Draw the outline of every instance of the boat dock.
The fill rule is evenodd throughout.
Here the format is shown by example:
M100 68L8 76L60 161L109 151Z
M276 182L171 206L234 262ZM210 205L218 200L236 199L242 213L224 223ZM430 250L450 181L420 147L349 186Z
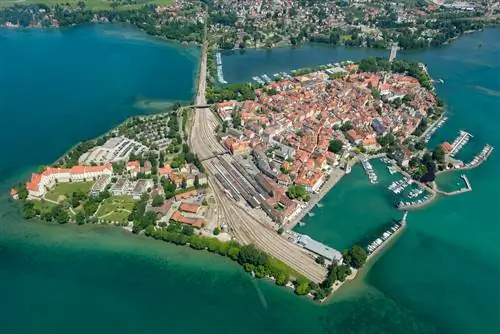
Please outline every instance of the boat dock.
M413 181L411 178L407 177L404 178L400 180L396 181L395 181L390 185L389 185L388 189L392 191L393 193L398 194L402 192L407 187L413 183Z
M492 152L494 148L491 145L487 144L481 151L479 154L474 157L472 161L464 165L465 166L461 169L469 169L474 168L478 166L488 159L489 156Z
M406 226L407 213L406 210L401 221L392 225L389 229L385 231L376 239L367 245L366 249L368 254L367 262L374 256L379 252L386 246L388 245L390 241L394 239L394 237L398 235Z
M461 130L460 129L459 135L453 142L450 147L452 147L449 154L453 158L461 149L473 136L469 133L465 131Z
M371 183L374 184L378 182L378 177L375 173L373 167L369 161L368 159L362 159L361 162L364 169L366 173L369 177Z
M228 82L224 79L222 65L222 61L221 54L220 52L216 52L215 56L216 60L216 64L218 80L221 84L227 84Z
M425 141L427 144L430 140L432 136L437 130L443 126L448 119L448 117L447 116L443 116L432 126L431 126L423 136L424 143Z
M403 210L413 209L421 207L426 205L433 201L436 195L436 194L432 192L429 194L424 196L423 198L411 201L405 201L401 200L397 205L398 209Z

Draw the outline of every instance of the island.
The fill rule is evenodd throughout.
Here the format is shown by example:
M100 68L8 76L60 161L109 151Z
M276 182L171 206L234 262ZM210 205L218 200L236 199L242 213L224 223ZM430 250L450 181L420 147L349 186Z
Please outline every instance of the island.
M19 202L25 218L38 218L53 223L100 224L117 225L137 234L226 256L242 265L254 277L271 279L278 285L292 287L297 294L323 301L347 281L354 278L358 270L405 228L407 215L382 231L379 237L365 245L355 245L341 252L293 230L294 225L357 163L361 163L372 183L377 183L377 176L368 160L381 157L394 170L408 176L392 188L396 193L414 182L427 191L439 170L477 167L492 151L489 145L469 164L449 160L466 142L468 135L464 132L451 144L444 144L429 150L425 142L445 119L444 102L436 96L432 80L423 64L371 57L357 62L348 61L284 73L257 85L246 83L218 87L207 85L208 43L202 49L197 95L193 105L175 104L171 110L154 115L133 117L98 138L79 143L51 165L42 167L26 182L13 186L10 195Z

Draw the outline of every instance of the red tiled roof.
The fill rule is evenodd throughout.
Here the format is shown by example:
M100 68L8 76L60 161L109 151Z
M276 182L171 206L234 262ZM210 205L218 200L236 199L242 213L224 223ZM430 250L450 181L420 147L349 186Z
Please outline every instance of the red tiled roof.
M192 213L196 213L199 211L200 207L201 206L193 203L182 203L179 208L179 210L186 212Z

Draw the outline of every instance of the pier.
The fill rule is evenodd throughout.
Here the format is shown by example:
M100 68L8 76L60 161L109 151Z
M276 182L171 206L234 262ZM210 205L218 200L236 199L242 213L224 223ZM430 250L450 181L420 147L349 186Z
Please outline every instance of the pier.
M222 65L222 61L221 54L220 52L216 52L215 56L216 60L216 62L218 81L222 84L227 84L228 82L224 79Z
M392 240L402 232L406 226L406 222L408 213L409 212L405 211L401 220L397 223L396 223L387 230L379 237L369 244L366 248L368 255L366 262L370 261L371 259L387 246L390 242Z
M460 169L471 169L477 167L485 161L486 161L492 152L494 148L491 145L487 144L481 151L479 154L474 157L472 161L464 165L465 166Z
M451 196L461 194L463 193L472 191L472 188L470 182L467 177L467 176L463 174L460 176L464 181L466 186L463 188L451 192L447 192L440 190L435 190L439 193L446 196Z
M397 43L394 43L391 48L390 56L389 57L389 61L391 62L395 60L397 55L397 52L399 48Z
M460 150L473 136L469 133L465 131L461 130L460 129L459 135L453 142L450 147L452 147L449 153L449 156L454 157Z

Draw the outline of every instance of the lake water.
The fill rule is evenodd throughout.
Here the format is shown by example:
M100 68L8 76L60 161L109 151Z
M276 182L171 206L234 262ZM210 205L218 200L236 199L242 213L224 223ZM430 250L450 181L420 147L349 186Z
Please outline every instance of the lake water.
M7 199L8 186L36 165L49 163L77 141L100 134L130 115L151 111L136 108L141 100L188 100L192 98L198 50L161 43L122 27L103 26L54 31L0 31L0 134L2 141L0 213L0 319L2 333L191 333L195 332L214 333L441 333L499 333L500 289L500 232L499 221L500 158L496 150L483 166L467 173L474 190L462 196L442 198L430 207L410 213L406 231L360 280L349 284L327 305L317 305L263 281L253 280L233 263L219 257L127 234L119 229L96 226L59 226L21 219L15 204ZM449 47L402 55L428 63L432 76L446 80L437 89L449 105L451 119L438 133L432 144L452 139L461 127L473 134L468 151L477 151L487 142L500 148L500 135L497 128L500 123L500 30L488 30L483 33L465 36ZM303 228L305 233L341 249L361 239L391 219L400 217L401 213L393 209L384 185L392 179L382 166L376 166L382 179L379 186L371 186L360 168L356 168L327 195ZM299 50L282 49L270 52L252 51L223 58L225 76L228 81L248 80L250 76L340 60L327 58L334 54L364 57L373 50L307 47Z

